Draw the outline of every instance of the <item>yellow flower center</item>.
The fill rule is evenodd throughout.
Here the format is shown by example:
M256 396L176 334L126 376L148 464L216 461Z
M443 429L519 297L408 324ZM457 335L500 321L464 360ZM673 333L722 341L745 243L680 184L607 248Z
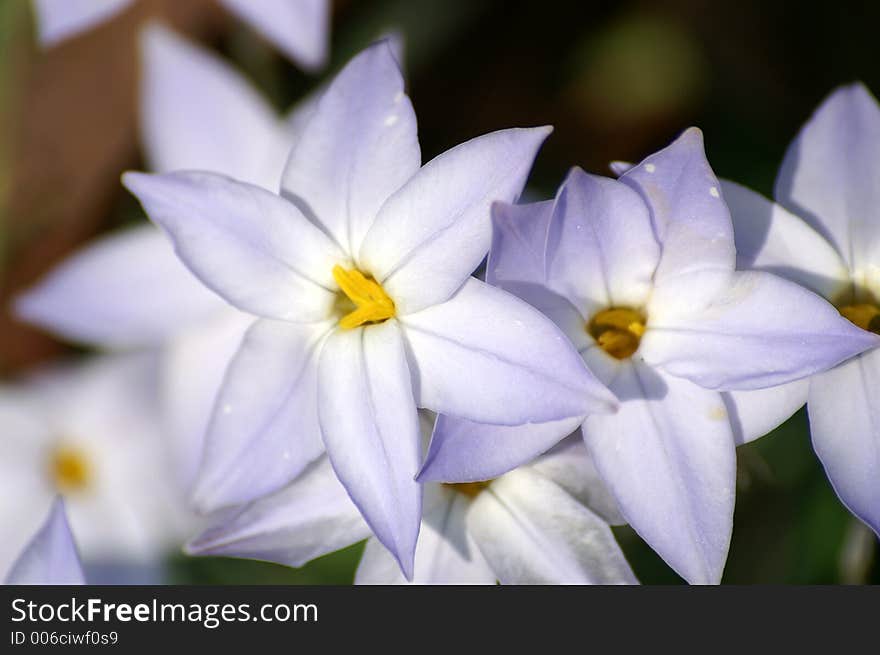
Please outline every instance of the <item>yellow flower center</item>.
M492 480L488 480L486 481L482 481L462 483L444 483L444 486L464 495L472 499L479 495L481 492L491 484Z
M627 359L638 349L641 337L645 331L646 320L643 314L636 310L628 308L609 308L596 313L586 326L588 332L605 352L618 359Z
M342 315L339 321L339 326L344 329L352 329L367 324L380 323L395 316L396 312L394 303L384 290L381 285L372 278L366 276L356 269L347 270L336 264L332 270L333 277L342 291L337 302L336 309Z
M91 469L88 459L82 451L70 446L62 445L55 448L50 455L49 468L50 477L57 490L63 493L75 492L83 490L91 483Z
M880 334L880 307L874 304L868 303L845 305L839 308L840 314L857 326L865 330Z

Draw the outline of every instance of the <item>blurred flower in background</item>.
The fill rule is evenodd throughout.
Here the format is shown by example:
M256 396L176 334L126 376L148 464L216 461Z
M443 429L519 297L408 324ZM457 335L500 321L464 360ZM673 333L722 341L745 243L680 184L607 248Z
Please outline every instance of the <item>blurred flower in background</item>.
M42 525L29 541L15 561L3 584L17 585L76 585L85 583L85 578L67 518L63 501L56 497Z

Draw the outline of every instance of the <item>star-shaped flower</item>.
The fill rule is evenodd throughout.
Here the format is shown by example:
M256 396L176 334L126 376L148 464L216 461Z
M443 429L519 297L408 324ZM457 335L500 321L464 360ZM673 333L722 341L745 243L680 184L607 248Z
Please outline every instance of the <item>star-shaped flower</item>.
M711 583L720 580L730 539L735 491L735 436L745 429L768 430L795 410L785 399L759 407L754 391L820 372L878 343L874 337L854 327L818 295L770 273L736 271L733 229L720 187L705 158L700 130L688 129L676 142L626 172L618 181L573 170L553 201L520 206L499 205L494 215L496 231L486 277L490 282L521 296L553 318L575 344L590 367L622 401L616 415L588 417L582 428L586 446L627 521L675 570L692 583ZM438 422L420 480L462 481L488 479L533 457L553 443L558 425L531 426L527 429L475 424L444 417Z
M171 464L170 446L161 431L155 412L156 364L149 355L103 356L83 365L52 367L19 384L0 386L0 516L4 538L0 547L0 568L6 567L58 494L63 495L86 559L151 564L182 543L185 534L193 528L193 517L185 511L185 491Z
M880 106L863 85L857 84L837 89L817 110L788 149L775 185L776 204L732 182L723 187L732 212L740 265L778 274L817 292L835 305L841 314L861 329L880 335ZM875 347L827 372L815 376L795 389L787 386L784 391L807 401L813 446L843 504L880 535L880 348Z
M306 70L315 70L321 67L326 60L329 31L330 7L326 0L218 0L230 11L236 14L276 46L287 56ZM37 21L39 40L44 47L49 47L88 30L110 19L128 8L136 0L33 0Z
M5 579L5 584L14 585L81 585L85 583L83 571L61 498L57 497L52 504L49 513L41 527L34 535L13 564Z
M493 481L455 485L428 483L425 489L425 509L417 546L412 584L631 584L637 581L607 525L622 523L617 507L598 476L577 434L534 461ZM202 534L188 544L187 551L192 554L256 558L297 567L316 557L360 541L371 534L336 478L326 458L322 458L299 478L277 493L260 499L230 515L221 513ZM406 584L394 557L374 536L369 539L354 581L360 584ZM429 436L433 422L421 414L424 436Z
M205 284L242 311L259 316L231 364L212 419L203 470L196 488L197 503L204 511L245 502L286 485L326 448L333 467L379 539L394 553L409 575L421 514L421 489L414 479L420 460L416 406L474 420L517 424L557 420L615 408L613 396L594 379L558 328L528 304L469 276L486 254L491 236L489 209L493 200L514 200L522 189L536 153L550 128L502 130L463 143L421 167L415 116L396 59L385 40L352 59L323 94L290 157L282 179L282 196L216 174L185 172L156 176L128 172L123 182L140 199L150 218L167 230L181 259Z

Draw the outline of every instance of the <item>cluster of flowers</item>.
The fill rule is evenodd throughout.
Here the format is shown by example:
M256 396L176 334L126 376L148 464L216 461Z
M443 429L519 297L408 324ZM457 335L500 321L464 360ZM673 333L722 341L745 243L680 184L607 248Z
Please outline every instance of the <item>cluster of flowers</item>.
M636 583L609 526L626 522L677 572L691 583L719 583L732 534L737 446L767 434L807 402L814 445L840 498L857 517L880 532L880 109L860 84L840 89L822 105L790 147L776 181L776 203L714 175L695 127L637 165L614 163L615 178L572 169L553 200L516 205L548 127L502 130L472 139L422 164L413 109L393 42L381 40L352 59L325 88L285 119L277 119L226 65L154 24L145 31L144 120L148 153L158 174L126 173L122 179L155 224L105 239L76 255L18 301L20 316L80 343L135 351L122 357L150 365L155 412L178 445L182 483L207 522L186 550L269 560L293 566L367 538L358 583ZM68 565L67 579L82 579L59 505L13 570L13 579L45 580L38 565L54 553ZM57 479L75 485L85 470L74 450L56 450ZM485 282L471 276L488 254Z

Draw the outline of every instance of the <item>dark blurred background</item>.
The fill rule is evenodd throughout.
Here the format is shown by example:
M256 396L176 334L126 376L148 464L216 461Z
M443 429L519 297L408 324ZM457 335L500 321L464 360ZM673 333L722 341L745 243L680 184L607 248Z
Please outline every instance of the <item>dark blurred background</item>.
M604 174L611 159L637 160L671 141L685 126L696 125L704 130L709 157L717 174L739 181L769 195L786 145L824 96L840 84L861 80L876 93L880 88L877 27L880 23L880 2L764 2L757 0L671 0L600 2L565 0L338 0L333 4L331 66L321 77L307 77L210 0L145 0L99 28L42 53L34 43L31 7L27 0L0 0L0 373L5 379L71 348L12 320L7 300L95 234L143 217L119 184L120 171L141 166L136 129L136 30L147 16L157 16L229 59L282 111L322 81L377 35L393 29L404 35L410 92L418 115L424 160L470 137L502 127L553 124L556 130L537 160L529 192L549 198L571 165ZM840 506L812 452L803 411L776 432L739 451L739 491L733 543L724 581L730 583L880 583L878 541ZM301 570L233 560L176 558L173 569L178 582L231 583L350 583L360 548L355 547L321 559ZM617 533L642 582L678 582L678 578L626 528Z

